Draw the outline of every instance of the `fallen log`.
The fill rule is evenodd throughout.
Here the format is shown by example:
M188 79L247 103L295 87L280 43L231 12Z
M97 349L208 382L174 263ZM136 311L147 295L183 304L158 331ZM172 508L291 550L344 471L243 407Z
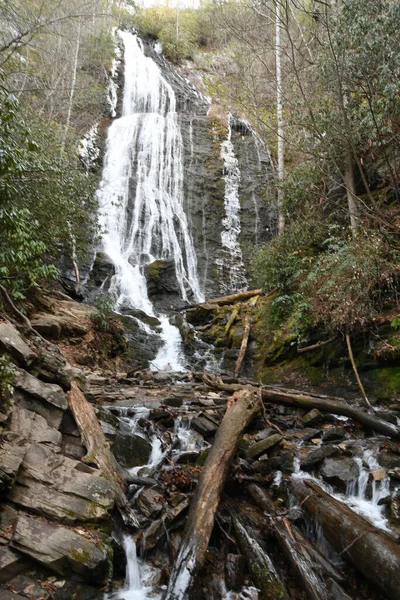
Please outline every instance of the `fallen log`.
M336 550L340 554L349 561L372 583L378 588L385 598L392 600L397 600L399 596L400 582L400 547L391 536L373 526L369 521L355 513L348 506L326 494L315 482L308 480L291 480L289 484L289 490L298 500L303 508L313 520L317 520L321 525L324 536Z
M249 534L247 528L245 528L237 516L233 516L233 523L235 534L239 544L240 549L246 559L251 577L253 582L260 591L261 595L261 600L289 600L289 596L285 585L281 580L269 556L263 549L255 533Z
M237 377L240 371L243 362L247 347L250 333L250 328L251 326L250 319L247 315L244 320L244 326L242 339L239 353L235 368L234 376Z
M328 339L308 346L298 347L297 350L298 353L304 353L318 349L319 349L333 342L336 338L336 336L333 336Z
M239 313L239 305L236 305L233 310L227 323L224 330L224 336L227 337L231 327L237 318Z
M257 485L252 484L247 486L248 491L255 502L268 516L276 537L289 561L293 569L297 573L310 600L339 600L341 592L342 598L346 598L346 594L338 584L332 593L328 584L330 578L341 581L342 578L335 568L316 550L295 525L290 523L287 519L278 517L273 503L265 491Z
M105 478L112 484L115 496L115 501L123 517L128 518L133 525L137 525L137 521L128 505L128 502L124 492L125 488L125 484L122 470L119 466L110 450L108 441L106 439L96 415L93 407L87 400L75 382L72 382L71 389L67 395L69 408L74 418L81 435L82 441L86 448L87 452L86 456L82 458L83 462L96 464Z
M236 303L237 302L242 302L262 294L262 289L255 289L257 290L252 290L240 292L234 294L212 299L208 300L204 303L199 303L191 306L199 306L202 304L216 304L222 306Z
M242 433L252 418L259 409L257 394L252 390L247 389L237 393L228 400L225 414L216 434L214 443L206 459L189 512L178 556L171 574L165 600L182 600L187 598L195 577L204 562L214 523L215 516L225 481Z
M393 424L378 417L376 414L372 415L337 398L322 397L278 389L263 387L261 392L263 402L268 402L287 405L307 409L316 408L322 412L327 413L331 413L349 417L360 423L367 428L394 438L400 438L400 428ZM229 393L233 393L241 389L249 388L250 386L238 384L225 384L221 381L206 374L203 374L203 381L212 388Z

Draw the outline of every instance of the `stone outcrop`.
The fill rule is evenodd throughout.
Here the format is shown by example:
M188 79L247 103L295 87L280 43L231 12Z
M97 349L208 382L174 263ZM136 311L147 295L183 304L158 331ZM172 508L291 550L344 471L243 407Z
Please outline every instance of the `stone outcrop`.
M93 539L78 532L56 524L25 515L21 515L17 519L11 545L13 549L18 550L31 557L43 566L64 576L70 576L71 572L80 575L99 586L108 579L108 562L109 558L107 550L101 543L101 539Z
M26 367L32 364L36 358L36 354L26 343L21 337L16 329L11 324L5 323L0 323L0 351L5 352L18 362L21 366Z
M8 495L9 500L15 504L31 510L40 515L63 523L72 524L79 522L98 522L108 517L114 503L114 496L112 486L103 478L97 470L59 454L41 444L34 444L27 450L21 470L12 489Z

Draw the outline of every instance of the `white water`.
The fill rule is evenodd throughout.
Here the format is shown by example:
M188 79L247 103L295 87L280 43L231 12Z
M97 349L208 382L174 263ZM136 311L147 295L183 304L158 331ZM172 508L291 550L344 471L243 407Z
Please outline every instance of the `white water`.
M241 175L238 162L234 152L234 147L231 140L232 136L231 120L232 116L228 114L228 134L227 138L221 145L221 157L224 162L224 174L223 178L225 182L224 202L225 212L226 215L222 222L221 242L223 251L223 258L216 261L224 283L223 287L227 292L231 293L247 289L247 283L239 239L241 229L240 214L240 210L239 187Z
M345 494L333 492L333 488L320 478L301 470L300 465L300 461L296 456L294 459L294 471L292 477L296 479L309 479L314 481L325 491L336 499L346 504L353 510L367 519L376 527L386 531L390 531L388 521L384 515L385 509L385 505L379 505L380 500L387 497L390 493L390 478L386 475L379 481L373 480L373 473L376 471L382 471L382 468L373 456L373 450L369 449L364 451L362 458L356 457L352 459L358 464L360 472L358 478L349 484ZM368 484L372 476L371 493L368 495Z
M125 535L123 542L127 560L126 577L126 582L122 590L114 594L105 596L105 599L122 600L161 600L161 595L154 592L153 588L147 583L151 577L153 570L137 557L136 544L131 536Z
M186 218L183 208L183 147L177 115L175 94L172 88L164 78L155 62L144 55L141 41L137 36L127 32L118 32L124 45L125 77L122 116L114 121L109 129L102 181L97 194L101 211L100 223L104 232L102 242L104 251L113 262L116 272L109 291L116 297L116 307L135 308L154 316L154 308L148 296L144 267L156 260L173 260L181 297L186 301L190 296L196 303L203 300L197 275L197 261ZM183 369L179 332L169 322L166 316L159 315L164 345L153 364L156 369Z

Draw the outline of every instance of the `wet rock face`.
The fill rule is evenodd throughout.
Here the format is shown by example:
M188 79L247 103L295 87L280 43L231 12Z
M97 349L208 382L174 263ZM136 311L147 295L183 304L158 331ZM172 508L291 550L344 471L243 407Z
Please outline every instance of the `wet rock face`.
M145 54L153 59L161 69L163 76L172 87L176 95L177 109L183 144L183 166L184 208L196 253L200 286L206 297L216 297L224 291L223 270L216 267L216 260L223 261L225 256L221 249L221 233L224 229L223 221L226 216L224 202L225 185L224 162L221 156L221 144L228 138L227 115L216 118L209 116L210 103L186 78L190 73L185 71L183 75L154 51L152 43L144 42ZM240 239L245 267L249 266L255 244L271 239L276 227L276 214L273 198L271 202L265 202L265 188L274 176L272 163L269 153L246 122L238 118L233 118L231 139L241 174L239 187L241 228ZM163 265L164 277L154 278L151 273L154 263L148 267L148 289L150 298L164 310L179 305L179 288L175 283L175 274L168 264ZM89 297L93 298L99 289L107 289L114 270L108 258L98 252L87 286Z

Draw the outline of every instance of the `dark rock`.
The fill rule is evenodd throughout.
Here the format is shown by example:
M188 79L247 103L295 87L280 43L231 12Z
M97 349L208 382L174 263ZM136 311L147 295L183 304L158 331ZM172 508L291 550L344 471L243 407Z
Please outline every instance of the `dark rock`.
M392 454L377 453L379 454L376 457L379 464L387 470L400 469L400 456Z
M159 319L153 316L149 315L143 311L139 309L125 308L121 308L121 314L130 316L134 317L144 323L155 329L159 328L161 324Z
M190 324L194 326L198 326L203 325L210 323L213 319L215 314L219 307L216 305L206 303L187 310L185 314L186 316L186 321Z
M195 464L199 456L199 452L191 451L185 451L187 452L182 452L175 456L173 460L175 464Z
M0 546L0 583L7 581L18 574L24 571L27 567L29 562L25 556L17 551L13 550L7 546ZM2 593L0 589L0 598L2 597Z
M161 512L163 508L163 504L162 502L163 496L159 489L153 488L145 488L137 497L135 502L135 506L140 510L143 515L149 518L157 516Z
M25 515L18 516L12 541L13 548L33 558L45 567L62 575L70 577L71 573L75 573L87 580L92 581L98 585L106 582L108 577L108 548L103 544L97 544L86 537L70 529Z
M80 438L80 433L78 429L74 418L70 412L65 412L63 415L62 421L60 425L59 429L61 433Z
M400 523L400 490L396 490L393 495L390 507L391 516L391 520L398 524Z
M97 522L108 517L114 503L114 496L112 486L93 469L88 473L81 471L81 463L56 453L47 447L40 445L33 445L27 450L22 467L15 484L8 496L11 501L16 504L32 510L38 514L70 524L78 522Z
M356 479L359 475L359 468L353 459L345 457L338 457L336 458L326 458L322 466L321 474L324 479L343 490L345 490L348 484Z
M338 455L340 451L336 446L322 446L316 449L310 448L300 448L297 452L298 457L300 461L300 468L306 470L315 468L318 465L323 462L326 458Z
M205 437L209 437L215 434L218 428L218 423L211 419L209 416L202 413L198 416L191 420L191 424L193 428L198 432Z
M345 435L345 431L343 428L339 427L329 427L328 429L324 430L323 437L323 441L325 442L340 441L344 439Z
M0 323L0 351L4 352L8 354L17 361L18 364L24 367L30 366L36 360L36 354L31 349L23 340L16 329L11 324L5 323Z
M29 600L46 600L50 597L50 593L41 586L40 583L34 575L29 575L21 574L15 576L9 583L10 588L17 593L20 593L29 598Z
M26 452L26 448L4 442L0 449L0 491L3 492L6 490L11 488L16 478Z
M244 583L245 575L245 559L243 555L228 554L226 558L225 569L225 577L227 588L230 590L236 591L240 590Z
M136 434L122 432L118 432L113 445L112 450L116 459L123 468L130 468L147 464L151 455L152 447L151 443L146 439Z
M267 453L268 449L274 446L280 442L283 438L283 436L279 434L274 434L267 437L254 444L247 449L245 453L247 459L252 459L256 458L261 455Z
M149 264L145 267L145 275L147 282L147 288L149 297L168 294L178 295L180 298L180 290L176 275L175 265L173 260L163 260L159 259Z
M263 457L250 465L250 472L255 473L268 474L274 471L279 470L287 474L292 474L294 471L294 452L290 450L280 452L279 456L275 456L270 458Z

